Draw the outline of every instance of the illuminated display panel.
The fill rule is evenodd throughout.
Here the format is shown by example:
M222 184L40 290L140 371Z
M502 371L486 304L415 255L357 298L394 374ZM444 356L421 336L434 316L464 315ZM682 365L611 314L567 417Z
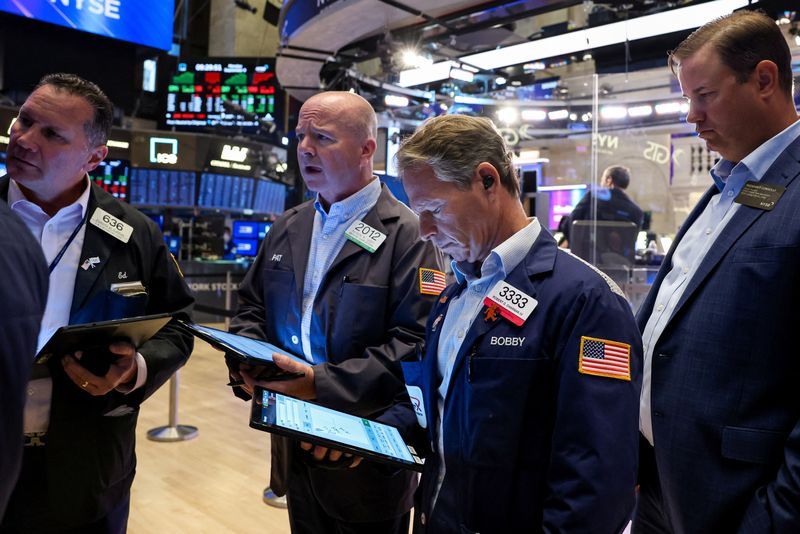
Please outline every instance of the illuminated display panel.
M286 185L265 180L258 180L256 186L255 199L252 210L256 213L277 215L283 212L285 208L286 192Z
M226 175L211 173L202 173L198 201L198 207L235 211L252 210L255 185L255 179L249 177Z
M183 129L205 129L209 127L223 127L239 129L246 132L257 133L263 126L262 119L266 118L268 123L276 120L278 86L272 61L268 62L244 59L235 60L226 58L196 63L179 63L178 70L167 87L167 98L164 123L168 126ZM222 101L228 101L232 106L226 109Z
M94 170L89 173L91 179L99 186L114 197L124 201L129 201L129 162L122 160L103 160Z
M190 171L155 169L132 168L131 172L130 187L130 202L135 205L177 207L193 207L195 203L196 174Z

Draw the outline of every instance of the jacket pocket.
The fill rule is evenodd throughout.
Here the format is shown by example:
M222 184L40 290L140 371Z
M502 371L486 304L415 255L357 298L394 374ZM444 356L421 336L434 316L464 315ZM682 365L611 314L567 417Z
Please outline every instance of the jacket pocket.
M729 426L723 429L722 436L722 454L724 458L754 463L772 463L782 457L782 452L788 435L784 432Z
M768 263L789 261L790 258L797 257L800 247L796 246L774 246L765 245L761 246L736 248L733 252L731 259L732 263Z
M334 354L349 355L361 353L366 347L378 345L384 343L387 337L386 326L386 303L388 295L388 287L349 283L342 283L339 300L334 310L330 310L328 320L331 327L329 344ZM335 316L329 316L331 311L335 312Z

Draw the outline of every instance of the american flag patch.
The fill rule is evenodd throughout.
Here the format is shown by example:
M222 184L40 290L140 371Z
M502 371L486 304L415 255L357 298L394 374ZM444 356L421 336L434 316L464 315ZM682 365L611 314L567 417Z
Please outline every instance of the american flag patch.
M437 270L425 268L419 268L419 285L421 294L432 295L438 295L446 288L446 281L445 274L442 272Z
M579 372L583 374L602 376L630 381L630 345L607 340L582 336L581 340L579 360Z

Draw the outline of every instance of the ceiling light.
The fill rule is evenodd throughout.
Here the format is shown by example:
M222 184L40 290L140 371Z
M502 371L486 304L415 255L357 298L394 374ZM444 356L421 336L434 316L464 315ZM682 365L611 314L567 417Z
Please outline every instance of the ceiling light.
M650 116L653 112L653 107L650 105L641 105L637 106L633 106L627 109L628 116L633 118L644 117Z
M591 53L587 52L583 55L582 59L583 61L587 61L592 59L593 57Z
M623 106L605 106L600 110L600 114L603 119L619 119L627 117L627 109Z
M673 102L667 102L656 104L655 109L656 114L659 115L675 114L680 112L680 107L682 103L675 101Z
M287 146L289 145L289 141L288 137L284 136L281 139L281 141L282 145Z
M591 113L583 113L581 116L581 120L584 122L588 122L591 118Z
M512 107L506 107L498 110L497 115L498 119L502 122L506 124L511 124L517 122L519 118L519 114L517 109Z
M408 106L409 102L409 98L402 96L388 94L384 96L384 101L385 105L393 107L404 107Z
M569 116L570 121L576 121L577 119L577 114L575 113L570 113Z
M419 54L415 49L407 49L402 52L401 56L404 66L409 67L427 67L433 64L433 59Z
M524 63L523 70L545 67L539 60L567 55L584 51L665 34L697 28L722 15L749 4L748 0L714 0L615 23L570 32L552 37L540 39L462 57L461 61L485 70L491 70ZM414 75L425 80L408 84L411 75L404 77L405 71L400 74L400 85L407 86L447 79L447 70L437 66L447 63L451 64L455 62L449 61L432 65L430 69L437 68L438 77L431 71L423 75L419 73Z
M568 118L569 114L568 110L564 109L560 109L558 110L550 111L547 115L550 120L553 121L563 120Z
M498 85L502 85L506 84L507 81L505 77L499 76L495 79L495 84Z
M474 81L474 73L463 69L459 68L452 67L449 72L449 78L464 81L469 83Z
M539 121L543 120L547 117L547 113L543 110L537 109L524 109L521 113L522 119L525 121Z

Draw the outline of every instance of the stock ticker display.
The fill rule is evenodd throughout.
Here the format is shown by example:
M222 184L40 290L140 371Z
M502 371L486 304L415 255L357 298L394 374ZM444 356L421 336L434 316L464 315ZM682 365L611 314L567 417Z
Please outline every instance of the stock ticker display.
M256 133L267 124L274 123L276 117L277 83L271 62L228 59L224 62L211 60L200 63L179 63L178 70L168 86L165 116L165 125L183 129L204 129L210 127L234 128Z
M129 162L124 160L105 160L98 165L90 174L91 179L99 186L114 197L125 202L129 200Z

